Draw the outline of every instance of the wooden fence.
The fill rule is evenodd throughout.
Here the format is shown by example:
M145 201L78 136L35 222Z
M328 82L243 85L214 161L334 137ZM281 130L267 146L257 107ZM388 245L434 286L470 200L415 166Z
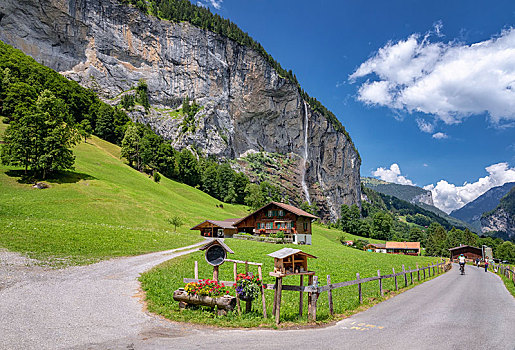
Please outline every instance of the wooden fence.
M497 264L499 265L492 264L493 268L497 269L493 271L497 272L499 275L503 275L509 279L511 279L515 286L515 268L508 265Z
M357 285L358 287L357 291L359 302L363 302L362 284L369 282L378 281L379 294L384 295L383 284L383 279L393 278L395 282L395 289L399 290L399 284L398 277L400 277L400 283L404 283L405 288L409 284L413 284L413 274L416 273L416 278L420 281L429 277L448 271L452 267L451 263L448 261L422 267L417 266L414 270L408 267L407 271L404 265L401 272L395 272L394 267L391 274L382 275L379 269L376 276L361 278L359 273L356 274L356 279L354 280L335 283L331 283L331 276L327 274L327 285L321 286L318 284L318 280L315 276L313 285L302 286L292 285L283 285L281 290L288 291L293 291L300 292L302 297L303 292L308 293L308 320L312 321L316 321L317 301L321 293L328 292L329 308L330 315L334 315L333 305L332 290L348 286ZM275 284L264 284L266 289L275 289ZM299 314L302 315L302 301L300 301Z

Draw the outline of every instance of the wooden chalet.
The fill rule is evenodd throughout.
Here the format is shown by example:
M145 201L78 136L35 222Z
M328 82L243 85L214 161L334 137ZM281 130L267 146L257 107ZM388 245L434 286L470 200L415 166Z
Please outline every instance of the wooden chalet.
M420 247L420 242L386 242L386 252L390 254L396 254L413 255L415 256L420 255L421 248Z
M363 247L364 250L366 251L373 252L386 253L386 244L382 243L370 243Z
M467 260L475 261L477 258L482 259L483 259L483 253L481 248L479 248L467 245L460 245L462 246L451 248L449 249L451 257L451 261L457 259L462 254L464 255Z
M239 218L234 218L221 221L215 220L207 220L191 228L190 230L199 230L201 236L207 237L218 238L232 237L237 231L236 227L234 225L235 221L242 220Z
M283 232L286 238L291 238L295 244L311 244L312 226L312 221L319 218L293 206L287 204L276 202L271 202L246 217L241 219L233 224L238 232L242 232L260 235L267 235Z

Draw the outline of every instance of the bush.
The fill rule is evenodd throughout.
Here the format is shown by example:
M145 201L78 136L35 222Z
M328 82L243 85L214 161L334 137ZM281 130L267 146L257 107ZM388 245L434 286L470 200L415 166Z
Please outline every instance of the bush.
M360 240L355 241L353 247L354 248L361 250L363 250L364 247L369 244L369 241L360 239Z
M155 173L154 171L153 178L156 183L159 183L161 179L161 174L160 176L159 172L156 171Z
M278 232L276 235L277 238L284 238L284 232Z

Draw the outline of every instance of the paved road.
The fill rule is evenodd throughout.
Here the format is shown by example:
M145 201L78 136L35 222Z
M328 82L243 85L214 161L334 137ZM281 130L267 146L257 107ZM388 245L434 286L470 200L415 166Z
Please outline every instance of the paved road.
M177 255L173 253L156 253L140 257L118 259L86 267L65 270L43 282L37 279L33 282L19 283L0 291L0 348L13 349L21 348L126 349L228 349L243 347L250 349L291 349L295 348L338 349L491 349L515 350L515 300L507 291L498 276L473 267L467 267L466 275L461 276L456 268L443 275L329 327L303 330L224 330L196 327L170 322L145 313L136 296L138 287L135 281L138 274L156 263Z

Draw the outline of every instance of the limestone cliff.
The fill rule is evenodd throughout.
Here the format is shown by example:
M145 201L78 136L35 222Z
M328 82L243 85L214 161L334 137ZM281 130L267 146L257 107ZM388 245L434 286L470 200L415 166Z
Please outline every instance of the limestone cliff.
M133 119L149 124L155 131L170 141L177 149L192 147L204 154L233 160L254 151L287 156L293 163L288 166L289 171L270 170L281 179L280 183L293 203L297 205L307 197L300 184L304 178L310 198L317 202L324 218L337 218L341 204L360 204L360 158L351 140L325 117L311 109L303 100L296 85L280 76L258 52L217 34L200 29L187 23L172 23L147 16L135 9L119 3L115 0L1 0L0 5L0 39L32 56L38 61L98 92L103 99L113 104L118 103L122 95L133 93L131 89L143 78L148 84L152 107L148 113L135 111L130 115ZM203 106L186 129L184 117L174 112L186 96ZM239 165L245 167L245 161L241 161Z

